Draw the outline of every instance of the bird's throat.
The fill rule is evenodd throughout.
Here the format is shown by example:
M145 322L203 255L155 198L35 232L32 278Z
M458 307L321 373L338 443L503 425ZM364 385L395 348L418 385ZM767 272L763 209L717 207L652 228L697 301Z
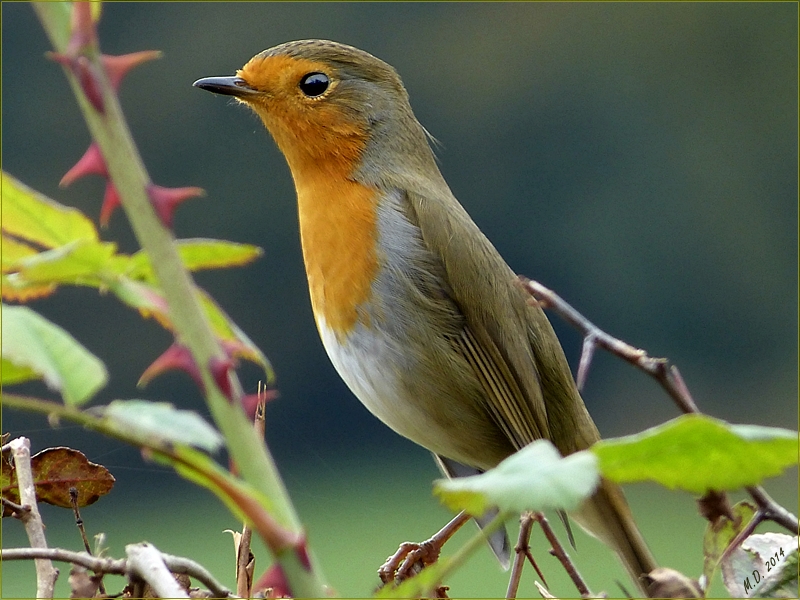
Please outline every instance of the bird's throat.
M298 171L292 169L298 198L299 220L302 246L312 306L318 325L322 321L341 342L359 321L368 326L368 308L373 282L379 269L377 246L377 213L378 191L354 181L335 169L311 168Z

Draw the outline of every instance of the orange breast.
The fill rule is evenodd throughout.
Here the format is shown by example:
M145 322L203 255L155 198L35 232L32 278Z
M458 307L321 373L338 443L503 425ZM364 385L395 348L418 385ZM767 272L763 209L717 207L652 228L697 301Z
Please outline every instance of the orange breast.
M297 189L301 238L313 310L318 319L322 318L340 341L359 321L368 323L364 304L370 300L372 283L378 271L377 242L377 191L347 179L338 174L313 169L303 174L294 174Z

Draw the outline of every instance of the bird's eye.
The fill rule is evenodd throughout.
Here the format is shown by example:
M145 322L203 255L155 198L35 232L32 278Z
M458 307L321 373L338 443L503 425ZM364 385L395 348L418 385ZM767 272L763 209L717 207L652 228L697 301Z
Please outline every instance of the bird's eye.
M299 86L302 92L308 97L317 97L324 93L328 89L330 82L329 77L323 73L317 72L306 74L300 81Z

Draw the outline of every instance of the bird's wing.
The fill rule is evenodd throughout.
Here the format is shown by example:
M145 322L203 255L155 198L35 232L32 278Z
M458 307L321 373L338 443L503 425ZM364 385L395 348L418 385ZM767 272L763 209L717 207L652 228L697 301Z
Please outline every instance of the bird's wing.
M529 337L534 330L524 292L514 284L515 275L457 202L451 206L419 194L409 193L410 217L420 229L425 245L437 258L446 274L452 299L465 318L465 326L454 342L458 351L472 367L484 390L489 413L515 447L520 448L537 439L552 439L542 389L539 364Z

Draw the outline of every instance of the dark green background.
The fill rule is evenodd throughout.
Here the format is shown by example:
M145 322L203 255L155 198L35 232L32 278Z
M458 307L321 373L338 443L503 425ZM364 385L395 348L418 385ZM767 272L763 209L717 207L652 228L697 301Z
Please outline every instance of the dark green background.
M290 39L322 37L357 45L394 65L404 79L419 121L442 143L436 153L453 191L515 270L545 283L607 331L678 364L701 409L726 421L797 427L797 4L791 3L634 4L406 4L106 3L100 27L101 46L109 54L159 48L164 58L137 69L123 84L120 97L132 130L154 182L166 186L201 185L209 194L178 209L174 228L180 237L207 236L257 244L266 250L263 259L244 269L198 274L198 279L274 362L281 398L268 408L268 437L330 578L342 594L365 595L376 582L373 571L400 541L428 536L447 516L428 492L436 473L424 451L399 438L367 413L340 382L317 339L305 288L291 179L282 158L253 114L190 86L197 77L231 74L257 52ZM104 182L89 177L62 191L56 183L89 145L88 133L59 66L43 58L49 44L28 4L2 4L2 168L57 200L97 216ZM85 511L90 531L106 530L117 554L126 542L149 539L168 551L206 560L231 582L228 541L218 532L236 525L217 501L144 462L132 450L69 426L52 431L43 420L4 410L3 430L30 436L35 450L52 444L71 444L112 469L119 481L111 496ZM163 375L143 391L134 387L140 373L171 341L160 327L92 290L65 289L34 307L69 330L108 365L112 380L94 402L141 396L204 410L195 388L184 374ZM601 352L597 357L584 397L604 436L632 433L678 414L659 387L640 373ZM698 575L702 521L694 515L691 497L644 486L631 490L646 535L663 562ZM577 556L593 587L615 593L614 579L624 577L600 546L581 536ZM504 594L504 578L484 555L452 584L455 595ZM65 511L47 515L51 542L74 546L77 540ZM117 213L104 237L130 252L138 249L123 214ZM4 566L3 596L33 593L32 580ZM578 334L553 319L572 364L581 352ZM792 508L797 506L796 474L776 482L774 492ZM541 560L562 595L572 593L543 551ZM18 523L4 523L5 546L21 542ZM240 371L247 390L254 391L260 374L248 366Z

